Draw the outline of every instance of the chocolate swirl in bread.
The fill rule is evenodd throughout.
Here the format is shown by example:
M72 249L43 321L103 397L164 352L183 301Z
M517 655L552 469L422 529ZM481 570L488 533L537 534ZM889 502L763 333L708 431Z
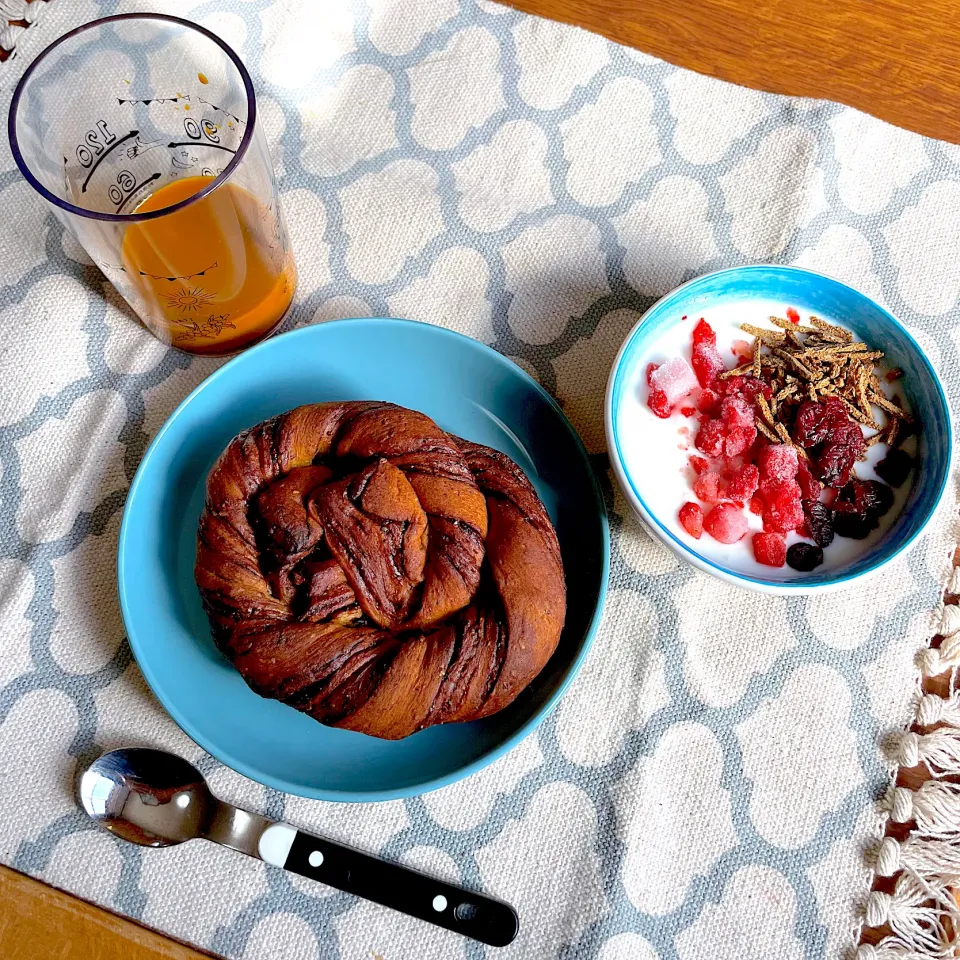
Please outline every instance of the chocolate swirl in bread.
M384 402L343 402L303 406L253 427L232 440L211 471L199 531L195 575L217 644L256 693L285 702L327 724L395 740L435 724L476 720L505 708L537 676L556 648L565 617L566 592L558 540L546 511L526 477L513 461L497 451L450 436L423 414Z

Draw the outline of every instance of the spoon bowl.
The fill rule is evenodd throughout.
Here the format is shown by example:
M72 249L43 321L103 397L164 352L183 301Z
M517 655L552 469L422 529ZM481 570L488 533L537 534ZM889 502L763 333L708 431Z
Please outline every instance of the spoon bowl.
M79 786L80 801L87 814L101 826L130 842L149 847L164 847L207 835L219 804L209 790L202 775L192 764L178 756L163 751L146 748L128 748L111 751L101 756L83 773Z

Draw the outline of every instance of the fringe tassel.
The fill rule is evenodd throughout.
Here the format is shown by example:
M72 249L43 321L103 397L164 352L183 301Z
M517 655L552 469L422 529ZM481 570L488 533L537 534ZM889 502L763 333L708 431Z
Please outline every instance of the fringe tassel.
M955 728L960 728L960 693L954 691L948 699L934 694L925 694L920 700L917 711L917 723L922 726L927 727L943 724Z
M936 778L960 773L960 731L942 728L923 735L910 731L901 735L896 757L897 766L909 768L924 764L931 776Z
M956 957L954 947L948 947L933 953L928 950L918 951L906 946L898 937L888 937L876 944L861 944L856 950L854 956L855 960L938 960Z
M903 787L895 787L890 790L885 805L894 823L916 823L914 835L929 838L947 839L960 842L960 785L930 779L924 783L915 792Z
M935 887L910 870L905 870L897 880L893 894L877 891L869 892L865 906L865 925L876 928L889 926L894 936L886 941L888 953L894 945L929 957L943 957L951 947L951 938L948 932L946 921L951 921L951 928L960 920L960 912L952 898L941 889Z
M925 838L912 834L900 842L888 836L881 841L877 854L876 871L879 876L892 877L902 870L914 872L924 877L949 878L954 885L960 883L960 846L945 839L937 838Z
M929 648L922 651L919 659L921 668L926 676L935 676L960 665L960 606L948 605L943 608L937 632L944 638L941 645L938 649ZM954 575L956 577L959 568L955 568Z

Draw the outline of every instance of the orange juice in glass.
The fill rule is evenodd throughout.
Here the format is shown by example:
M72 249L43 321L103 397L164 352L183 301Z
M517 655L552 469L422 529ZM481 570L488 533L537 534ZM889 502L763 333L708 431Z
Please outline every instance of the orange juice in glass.
M214 34L188 21L155 13L113 16L84 26L59 39L38 57L22 78L11 105L11 146L19 167L151 331L163 341L193 353L225 355L264 339L281 322L293 299L297 273L280 207L266 142L256 117L256 101L249 75L236 54Z

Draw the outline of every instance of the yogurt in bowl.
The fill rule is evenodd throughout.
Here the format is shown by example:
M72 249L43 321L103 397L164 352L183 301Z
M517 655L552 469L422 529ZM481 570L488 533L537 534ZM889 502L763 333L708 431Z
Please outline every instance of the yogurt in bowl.
M797 268L756 266L723 271L690 281L654 305L629 334L611 370L606 403L607 440L613 466L627 498L653 535L702 569L731 582L766 592L791 593L838 587L879 570L912 543L928 524L945 489L952 449L949 413L940 381L915 341L891 315L860 293L832 279ZM810 331L810 315L842 329L867 348L841 343L836 334L817 332L809 340L819 345L821 369L830 367L823 347L844 353L860 350L854 371L879 365L877 390L904 415L874 409L872 419L881 430L853 425L858 437L876 437L852 466L855 485L826 457L824 444L810 444L817 432L790 437L800 397L787 393L771 420L757 410L757 425L771 440L733 430L734 441L725 449L702 424L721 417L718 398L691 382L692 331L715 333L716 350L708 344L696 371L709 387L712 370L704 370L704 357L719 355L720 371L737 367L749 377L760 371L748 368L753 337L741 324L768 331L770 341L785 337L800 350L806 334L785 333L769 322L772 316L800 322L795 329ZM794 360L773 358L787 348L770 343L762 377L776 388L789 380L798 389L798 374L771 372L770 365L790 367ZM797 490L803 487L804 511L791 521L770 508L779 491ZM801 383L811 414L844 408ZM766 457L763 446L792 447L793 472L777 473L783 456ZM809 513L820 475L838 489L826 489L812 519ZM891 480L891 467L896 459L913 467ZM719 376L738 391L748 380ZM836 518L838 537L820 539ZM855 490L862 520L850 514ZM886 434L888 420L897 419L902 429ZM724 401L736 417L744 402ZM889 438L899 453L883 464L890 451ZM884 352L883 360L871 360L873 350ZM707 528L699 537L697 513ZM653 392L665 385L667 392L657 399ZM922 420L918 435L909 422ZM665 372L647 376L651 365ZM730 518L733 532L718 521ZM819 388L833 389L824 378Z

